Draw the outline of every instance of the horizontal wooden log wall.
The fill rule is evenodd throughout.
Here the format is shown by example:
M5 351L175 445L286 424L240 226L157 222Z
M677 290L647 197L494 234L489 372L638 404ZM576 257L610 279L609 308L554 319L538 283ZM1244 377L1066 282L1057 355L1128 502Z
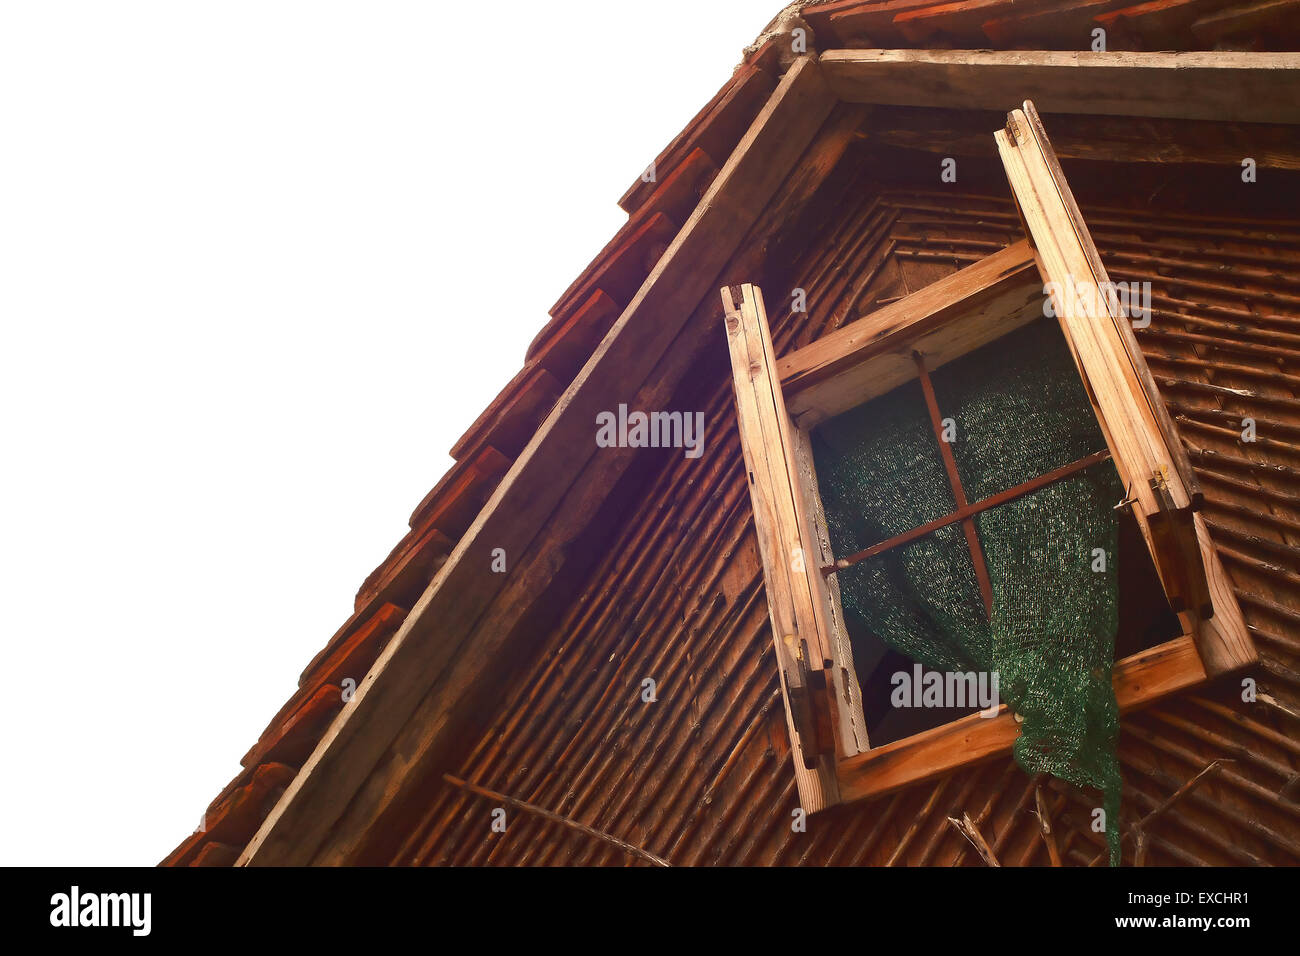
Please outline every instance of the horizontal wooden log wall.
M938 782L812 816L805 834L790 829L797 800L729 384L720 364L712 394L698 406L706 415L706 452L699 461L672 459L628 517L604 568L540 647L526 677L513 685L488 731L472 743L453 775L588 825L678 864L980 864L972 847L945 819L968 813L1004 863L1047 863L1032 806L1041 783L1065 863L1094 863L1103 843L1086 825L1095 800L1055 781L1030 779L1007 758L960 771ZM1243 704L1232 686L1195 691L1126 719L1121 746L1126 823L1151 811L1216 757L1233 758L1165 814L1151 832L1147 864L1300 864L1300 805L1281 792L1300 770L1300 301L1300 224L1230 222L1080 203L1114 281L1152 281L1154 321L1137 334L1206 489L1208 520L1260 648L1260 702ZM861 185L788 275L761 275L778 355L805 344L879 304L934 281L1020 237L1010 195L984 198L918 191L872 193L869 165ZM626 864L631 858L608 843L541 818L511 813L506 833L490 832L492 803L435 782L394 862L431 865ZM1261 440L1248 446L1236 440L1241 415L1255 417ZM809 316L788 313L792 285L808 290ZM656 680L657 702L642 702L642 680Z

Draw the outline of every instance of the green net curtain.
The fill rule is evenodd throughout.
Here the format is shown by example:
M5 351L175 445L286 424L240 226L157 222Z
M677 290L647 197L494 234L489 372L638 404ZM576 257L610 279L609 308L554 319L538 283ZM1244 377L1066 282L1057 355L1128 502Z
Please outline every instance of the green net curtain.
M1102 791L1112 865L1118 862L1120 777L1117 758L1118 714L1111 681L1117 620L1117 523L1112 506L1124 496L1112 465L1106 462L974 518L994 593L992 620L986 618L970 553L959 523L837 573L846 615L871 633L849 635L856 647L871 637L936 670L997 672L1001 700L1024 720L1013 754L1024 769ZM1058 325L1042 319L931 373L941 415L956 420L954 455L967 499L973 503L1106 447ZM843 557L954 511L955 503L919 382L913 382L823 424L813 434L814 456L834 554ZM1094 548L1105 551L1105 572L1094 572Z

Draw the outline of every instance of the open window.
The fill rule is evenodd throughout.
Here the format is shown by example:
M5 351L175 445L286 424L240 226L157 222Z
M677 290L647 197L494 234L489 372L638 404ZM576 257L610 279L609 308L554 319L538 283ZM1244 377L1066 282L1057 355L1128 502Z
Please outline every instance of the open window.
M918 723L881 719L882 676L925 658L929 667L966 669L971 661L1011 660L1017 695L1036 679L1035 660L1078 671L1082 682L1108 671L1121 713L1252 662L1255 649L1198 510L1202 494L1032 103L1026 102L995 135L1027 238L781 358L775 358L760 290L747 284L722 290L739 422L801 803L808 812L908 785L1011 750L1022 728L1004 702L994 716L940 710ZM1118 648L1111 660L1095 660L1097 647ZM908 655L910 639L924 635L916 655ZM1033 692L1057 694L1049 682Z

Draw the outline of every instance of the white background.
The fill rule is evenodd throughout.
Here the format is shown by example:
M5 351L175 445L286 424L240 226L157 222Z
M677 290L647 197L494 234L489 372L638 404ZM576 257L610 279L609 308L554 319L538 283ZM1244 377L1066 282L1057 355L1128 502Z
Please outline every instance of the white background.
M779 0L438 3L166 2L2 2L0 17L0 573L4 660L0 864L154 864L190 833L316 653L350 613L354 591L404 534L409 513L451 463L446 451L518 368L549 307L625 220L615 200L728 77L745 47L781 7Z

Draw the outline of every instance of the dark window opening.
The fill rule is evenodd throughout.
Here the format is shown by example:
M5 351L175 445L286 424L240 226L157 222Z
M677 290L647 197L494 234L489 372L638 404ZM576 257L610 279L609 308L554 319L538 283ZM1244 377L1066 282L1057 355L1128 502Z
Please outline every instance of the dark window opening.
M873 748L912 736L977 712L977 708L898 708L891 706L892 675L900 672L913 673L918 661L885 645L856 613L851 620L846 609L846 626L851 636L855 670L859 681L868 737ZM1179 620L1170 607L1147 547L1132 515L1125 514L1119 520L1119 567L1123 569L1118 575L1118 628L1115 644L1115 662L1156 646L1183 634Z
M1004 614L1022 616L1016 634L1033 630L1035 614L1044 619L1043 631L1066 641L1075 631L1096 651L1107 638L1112 619L1115 661L1181 634L1133 517L1112 508L1124 495L1073 361L1056 322L1044 318L932 371L917 354L918 379L820 425L811 437L835 563L822 571L837 578L871 745L876 748L978 711L978 707L894 706L891 699L900 673L915 676L918 657L926 658L927 670L970 671L968 660L992 657L991 621L999 591ZM1106 571L1092 578L1093 543L1105 551Z

